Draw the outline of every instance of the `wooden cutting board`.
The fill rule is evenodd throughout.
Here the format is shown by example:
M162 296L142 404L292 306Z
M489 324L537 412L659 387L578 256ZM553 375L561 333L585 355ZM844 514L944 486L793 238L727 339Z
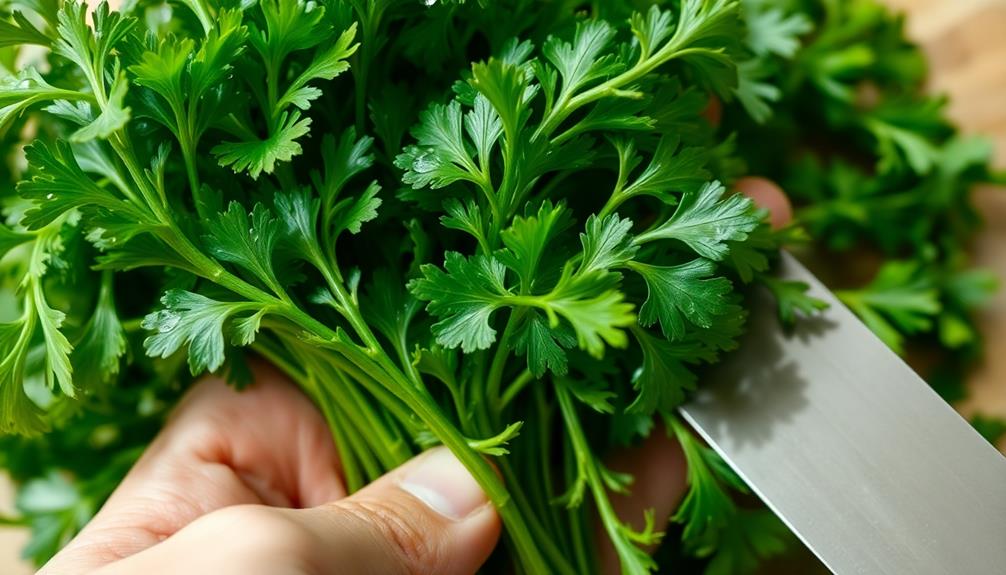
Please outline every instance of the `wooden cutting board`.
M922 45L931 62L930 89L951 95L950 114L967 132L986 134L996 143L996 162L999 169L1006 169L1006 0L885 0L887 4L908 14L909 35ZM976 191L976 199L988 223L975 242L976 263L996 270L1005 287L981 318L982 330L988 341L987 358L968 378L973 395L959 408L966 413L982 412L1006 417L1006 189L986 187ZM20 530L0 528L0 573L7 575L26 575L33 572L16 558L25 540L25 534ZM9 500L9 490L0 484L0 497L5 502ZM1006 442L999 446L1006 453Z

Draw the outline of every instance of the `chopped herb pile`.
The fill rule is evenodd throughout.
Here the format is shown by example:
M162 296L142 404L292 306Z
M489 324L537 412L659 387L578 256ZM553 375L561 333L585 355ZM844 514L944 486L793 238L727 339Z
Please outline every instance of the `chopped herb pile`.
M870 0L763 0L422 2L415 0L132 0L116 11L71 0L14 0L0 7L0 107L6 224L0 234L0 464L22 483L16 519L34 528L26 555L43 563L87 521L155 432L166 411L196 376L215 371L239 387L250 382L248 355L262 356L281 368L315 401L331 426L349 490L356 490L426 447L444 443L465 464L497 505L506 528L506 553L496 553L487 571L592 573L594 520L613 543L625 574L651 573L659 563L644 550L664 538L665 561L698 561L710 573L744 573L783 551L791 538L769 511L734 502L744 483L677 419L674 410L701 381L701 368L735 347L745 327L747 289L761 284L773 292L785 322L820 308L801 284L774 279L769 266L782 244L803 244L808 251L866 253L881 261L873 278L839 277L840 297L896 351L922 338L947 348L955 366L981 349L969 314L996 288L992 277L967 267L966 242L978 221L967 196L972 183L989 179L987 143L958 136L942 114L942 100L921 93L924 61L902 34L902 23ZM606 455L653 432L673 434L687 455L689 491L673 517L652 517L641 532L616 518L608 494L632 489L631 478L604 467ZM797 224L773 231L764 213L730 188L748 172L779 180L797 203ZM1005 427L983 419L988 434Z

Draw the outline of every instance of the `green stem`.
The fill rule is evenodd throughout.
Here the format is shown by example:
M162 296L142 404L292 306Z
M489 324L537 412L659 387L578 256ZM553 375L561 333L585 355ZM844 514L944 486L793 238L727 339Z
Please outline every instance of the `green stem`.
M558 382L555 387L560 408L580 470L584 473L603 526L616 550L619 557L623 574L632 575L645 575L650 572L637 558L639 548L626 537L625 528L616 513L609 499L607 489L601 474L598 462L582 428L573 400L569 392L562 383Z
M354 492L364 486L364 481L356 457L351 448L352 443L343 431L343 423L333 412L333 402L329 401L313 376L306 375L299 367L295 367L293 361L275 344L265 337L260 336L250 347L294 380L320 409L328 427L339 455L340 464L343 478L350 493Z
M574 112L586 105L607 96L618 96L620 89L635 82L670 60L695 53L712 51L706 48L681 48L685 41L676 33L662 48L652 55L642 54L636 64L628 70L575 96L566 93L544 119L534 134L533 139L549 136Z
M535 379L533 375L529 370L525 369L507 388L502 395L500 406L500 412L514 400L519 393L532 381Z
M533 536L549 559L553 560L553 573L561 573L567 575L575 575L579 573L569 563L565 555L545 528L536 513L535 509L523 488L521 479L514 471L507 458L500 458L496 463L507 484L515 505L520 511L521 515L525 518Z
M493 422L496 423L503 406L500 392L504 370L509 356L510 346L510 340L518 322L518 315L520 311L515 309L510 315L503 332L497 344L495 353L490 367L486 385L486 396L490 406Z

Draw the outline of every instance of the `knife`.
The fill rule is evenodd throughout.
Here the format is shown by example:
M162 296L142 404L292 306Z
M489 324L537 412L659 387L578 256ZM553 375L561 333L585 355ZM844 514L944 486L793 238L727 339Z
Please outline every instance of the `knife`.
M738 350L708 374L698 394L680 410L684 417L830 570L837 574L924 574L987 575L1006 572L1006 458L980 436L912 370L890 350L791 255L782 254L780 277L808 283L810 294L831 304L821 315L799 321L789 333L781 328L768 293L756 294L747 337Z

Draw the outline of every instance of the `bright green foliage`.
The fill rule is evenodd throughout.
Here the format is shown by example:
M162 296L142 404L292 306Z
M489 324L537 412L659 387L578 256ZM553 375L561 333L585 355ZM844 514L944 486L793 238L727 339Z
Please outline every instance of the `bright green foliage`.
M702 381L700 368L736 346L745 328L747 286L768 285L787 323L822 307L803 287L770 276L777 249L800 239L844 250L865 239L887 254L916 258L884 265L873 283L845 290L841 297L894 346L904 334L937 330L944 345L965 350L979 340L967 317L995 286L985 274L968 271L958 248L974 222L960 183L984 176L988 147L956 136L939 115L940 102L912 96L920 74L895 22L868 2L685 0L644 6L618 0L574 4L525 0L489 2L309 1L126 3L124 14L70 0L31 0L0 13L0 126L3 132L6 218L0 241L0 433L0 463L23 485L19 519L35 529L29 555L41 563L88 520L156 430L174 399L202 372L220 372L236 385L250 383L246 354L260 355L283 370L316 402L331 427L347 487L354 491L423 449L442 442L454 452L499 506L508 542L487 570L568 575L597 571L595 532L610 538L625 573L644 574L659 567L645 549L661 540L666 517L649 516L640 530L616 516L609 493L632 490L631 478L604 466L610 451L664 427L680 441L689 462L689 491L673 519L683 525L683 538L664 543L706 561L711 572L744 572L783 547L784 533L764 510L740 509L730 494L745 487L726 464L675 421L673 412ZM730 189L748 171L777 177L797 200L800 223L772 231L763 212ZM869 147L867 163L787 146L823 124L834 146ZM883 101L860 112L855 86L875 80ZM701 115L712 97L724 102L724 124L715 127ZM25 43L52 47L44 56L29 56Z
M864 320L866 324L888 345L900 353L903 349L903 334L912 334L931 329L933 317L941 311L938 295L933 279L925 275L917 263L909 261L892 261L884 265L870 284L858 290L845 290L836 292L840 299Z
M757 227L760 220L752 215L753 211L751 201L743 196L733 195L723 198L724 188L718 181L708 184L697 192L684 195L671 218L641 235L635 240L640 244L663 239L671 239L683 242L697 254L703 257L718 261L723 259L729 251L728 242L739 242L747 239L747 234Z

